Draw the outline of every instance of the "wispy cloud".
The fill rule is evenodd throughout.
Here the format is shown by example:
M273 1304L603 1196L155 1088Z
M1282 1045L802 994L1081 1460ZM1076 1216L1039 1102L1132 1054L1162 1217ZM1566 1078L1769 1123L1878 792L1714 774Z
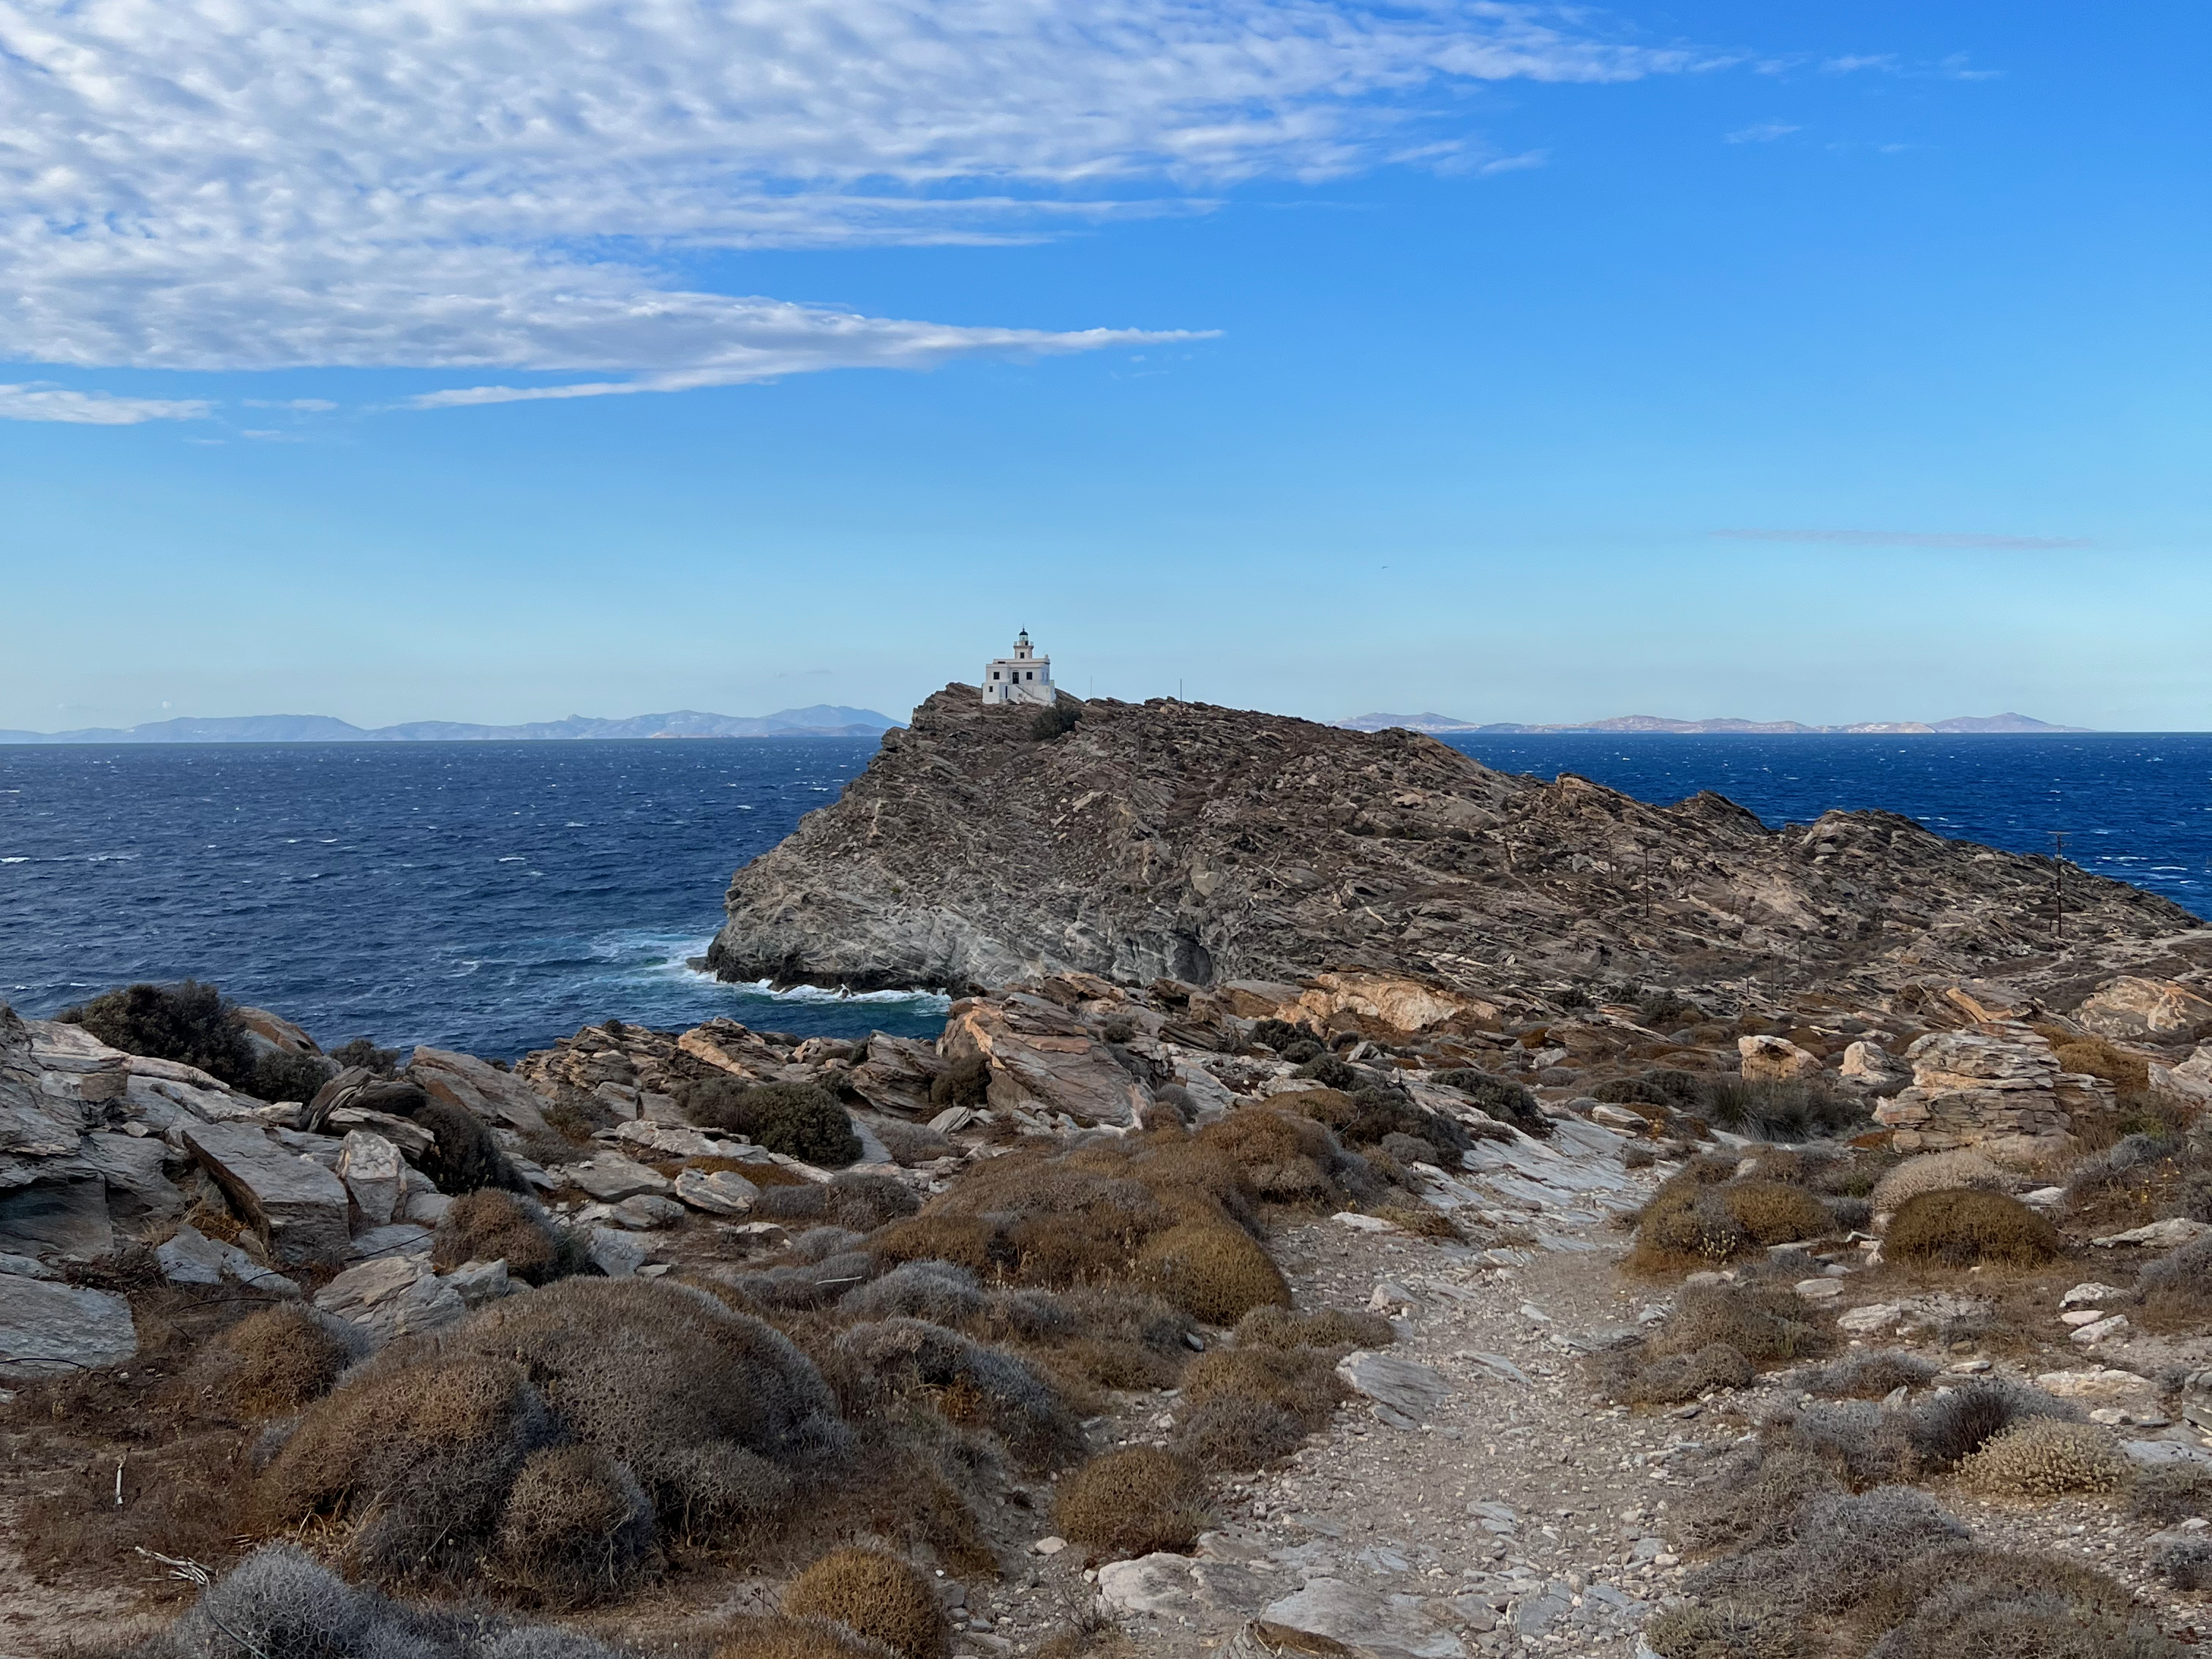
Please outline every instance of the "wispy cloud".
M2046 550L2087 548L2094 544L2086 538L2019 536L1997 534L1800 529L1720 529L1710 532L1713 537L1748 541L1827 544L1866 546L1901 546L1960 550Z
M12 301L0 318L0 356L35 362L196 371L345 366L592 374L565 396L664 389L843 367L921 366L959 356L1096 349L1142 337L1096 327L1059 332L887 320L700 291L674 262L689 249L1024 241L1077 222L1185 210L1243 179L1322 179L1390 162L1502 172L1541 157L1496 157L1466 133L1462 90L1486 81L1616 82L1712 67L1722 59L1605 39L1580 11L1491 0L1434 0L1401 9L1351 0L0 0L1 260ZM449 403L565 394L549 388L487 388L438 395Z
M1802 130L1798 125L1773 121L1749 126L1725 135L1724 141L1729 143L1770 143Z
M166 400L116 396L65 389L41 384L0 385L0 420L112 426L135 425L155 421L195 420L209 416L212 405L204 399Z

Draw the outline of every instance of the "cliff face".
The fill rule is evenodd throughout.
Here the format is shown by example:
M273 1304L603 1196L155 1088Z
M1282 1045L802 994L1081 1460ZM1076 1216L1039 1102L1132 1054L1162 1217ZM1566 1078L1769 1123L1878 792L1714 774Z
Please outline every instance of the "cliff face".
M2065 947L2052 952L2051 863L1947 840L1890 812L1836 813L1778 832L1711 793L1660 808L1570 775L1549 784L1490 770L1433 739L1403 732L1356 732L1276 716L1165 701L1135 705L1094 699L1073 732L1036 741L1030 708L983 707L975 689L956 684L929 698L840 799L735 875L708 963L725 979L864 988L981 987L1076 969L1127 982L1164 975L1202 985L1354 969L1480 988L1642 976L1687 984L1755 976L1770 985L1856 978L1878 988L1930 973L2000 974L2018 983L2085 980L2129 965L2172 972L2212 957L2212 936L2179 907L2141 890L2067 870Z

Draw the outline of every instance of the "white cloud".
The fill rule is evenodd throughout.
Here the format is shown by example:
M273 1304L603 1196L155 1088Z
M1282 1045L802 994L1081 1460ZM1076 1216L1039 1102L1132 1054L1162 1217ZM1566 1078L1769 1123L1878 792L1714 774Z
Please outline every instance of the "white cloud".
M1153 336L949 326L704 292L683 265L697 249L1029 240L1075 222L1191 209L1207 191L1255 176L1318 179L1400 157L1493 172L1541 159L1488 156L1454 100L1469 83L1512 79L1606 82L1711 66L1715 59L1597 39L1569 11L1489 0L1437 0L1393 9L1357 0L0 0L0 255L12 301L0 317L0 356L42 363L195 371L344 366L580 372L621 376L565 395L707 384L843 366L919 366L964 356L1082 350ZM540 386L432 395L434 403L562 394Z
M118 426L138 424L155 421L200 419L210 415L211 404L200 399L166 400L112 396L34 384L0 385L0 420Z
M1725 135L1724 142L1734 143L1772 142L1802 130L1799 125L1776 121L1756 125Z

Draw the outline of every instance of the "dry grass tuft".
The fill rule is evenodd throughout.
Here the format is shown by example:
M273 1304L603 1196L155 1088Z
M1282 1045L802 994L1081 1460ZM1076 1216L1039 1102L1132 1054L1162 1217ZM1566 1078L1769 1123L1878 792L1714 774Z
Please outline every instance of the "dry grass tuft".
M1744 1285L1685 1285L1678 1297L1676 1307L1647 1344L1650 1352L1661 1357L1696 1352L1715 1344L1727 1344L1754 1364L1818 1356L1832 1340L1826 1330L1805 1320L1805 1304L1790 1291Z
M1282 1349L1308 1347L1343 1351L1380 1348L1395 1341L1395 1331L1389 1320L1378 1313L1328 1309L1302 1316L1277 1306L1255 1309L1237 1322L1233 1336L1239 1347L1266 1346Z
M1828 1212L1814 1196L1802 1188L1774 1180L1752 1178L1730 1182L1717 1189L1722 1204L1756 1244L1764 1245L1823 1237L1833 1229Z
M471 1261L505 1260L510 1273L534 1285L543 1285L559 1275L562 1257L556 1235L534 1201L495 1188L485 1188L455 1198L438 1223L432 1241L432 1265L447 1273Z
M1788 1380L1789 1385L1802 1392L1833 1399L1881 1399L1899 1388L1923 1388L1935 1377L1938 1368L1933 1362L1910 1353L1890 1349L1849 1355L1825 1367L1792 1375Z
M738 1618L726 1627L712 1651L711 1659L890 1659L890 1650L833 1621L781 1616Z
M1085 1462L1060 1483L1053 1514L1063 1534L1098 1552L1133 1556L1160 1551L1188 1551L1205 1525L1202 1473L1191 1459L1142 1446L1109 1453Z
M950 1629L928 1580L914 1566L888 1552L848 1547L831 1553L806 1569L785 1592L781 1606L787 1617L830 1620L890 1650L902 1659L939 1659L950 1651Z
M2150 1086L2148 1057L2124 1049L2100 1036L2074 1037L2055 1047L2055 1054L2063 1072L2091 1075L2112 1085L2117 1094L2123 1097L2145 1093Z
M1253 1401L1291 1413L1310 1433L1326 1425L1346 1391L1334 1374L1334 1360L1328 1351L1306 1347L1238 1346L1214 1349L1195 1358L1184 1372L1184 1399L1194 1409L1220 1397Z
M2009 1174L1982 1153L1969 1147L1909 1158L1883 1175L1868 1196L1876 1212L1893 1212L1914 1197L1930 1192L1966 1189L2009 1192L2015 1182Z
M507 1578L557 1605L572 1606L615 1595L625 1589L653 1553L654 1526L653 1507L629 1470L594 1445L572 1445L538 1450L525 1461L507 1496L496 1541L497 1556Z
M2033 1418L2007 1429L1960 1463L1960 1476L1969 1486L1984 1492L2015 1497L2047 1498L2080 1492L2111 1492L2126 1485L2132 1468L2109 1431L2099 1425Z
M1191 1411L1179 1425L1177 1443L1181 1450L1208 1468L1226 1473L1257 1470L1289 1455L1304 1442L1307 1431L1297 1413L1259 1400L1223 1394L1207 1400Z
M1622 1404L1682 1404L1717 1391L1748 1386L1755 1377L1754 1368L1741 1352L1727 1343L1716 1342L1692 1352L1662 1357L1644 1364L1619 1366L1607 1391Z
M2048 1262L2058 1254L2063 1242L2056 1227L2045 1216L2004 1194L1956 1188L1923 1193L1907 1200L1894 1215L1884 1241L1884 1254L1892 1259L1926 1266L1968 1267L1990 1261L2027 1267Z

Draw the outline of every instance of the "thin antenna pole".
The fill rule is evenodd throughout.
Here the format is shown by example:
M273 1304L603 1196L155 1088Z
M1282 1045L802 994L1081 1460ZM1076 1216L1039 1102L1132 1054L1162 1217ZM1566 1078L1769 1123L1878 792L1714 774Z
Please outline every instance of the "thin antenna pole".
M2065 844L2071 832L2052 831L2051 835L2054 846L2054 942L2063 944L2063 876Z

